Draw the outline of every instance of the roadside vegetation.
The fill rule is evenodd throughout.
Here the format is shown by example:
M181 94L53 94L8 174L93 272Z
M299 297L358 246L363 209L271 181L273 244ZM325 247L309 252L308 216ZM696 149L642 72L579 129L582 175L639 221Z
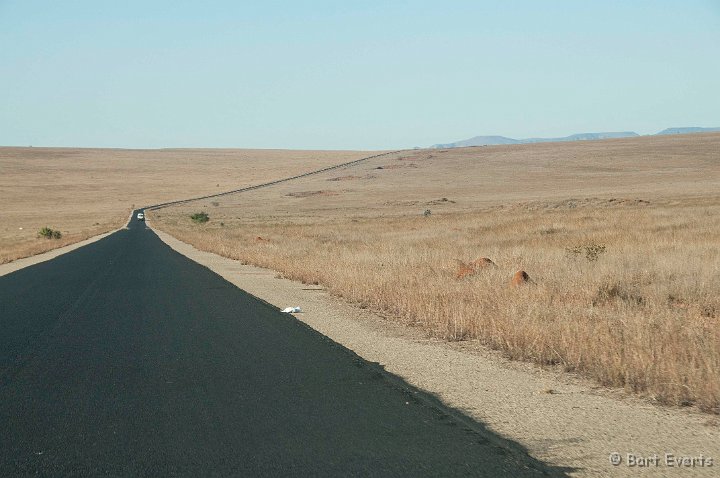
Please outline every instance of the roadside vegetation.
M426 330L429 335L454 341L475 339L514 358L559 366L592 378L603 384L645 394L664 404L697 405L705 411L720 412L720 249L720 198L705 198L662 202L606 200L508 205L469 212L393 217L318 219L253 221L224 216L224 227L211 224L201 230L189 227L179 211L164 210L155 216L156 226L197 248L277 271L290 279L325 285L333 294ZM522 270L530 277L519 286L511 286L512 277Z
M39 230L38 235L40 237L48 239L59 239L63 236L62 235L61 231L52 229L48 227L44 227Z
M200 224L201 224L205 223L209 221L209 216L207 213L203 212L197 212L199 213L194 213L190 215L190 219L194 222Z

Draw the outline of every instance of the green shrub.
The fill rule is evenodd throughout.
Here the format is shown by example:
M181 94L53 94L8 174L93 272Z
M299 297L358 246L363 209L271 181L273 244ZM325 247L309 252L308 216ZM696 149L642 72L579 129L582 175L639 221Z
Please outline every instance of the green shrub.
M207 213L203 212L198 212L200 213L195 213L190 216L191 220L194 222L199 224L208 222L209 221L209 217Z
M38 233L38 236L41 237L48 239L59 239L62 237L62 233L58 230L54 230L48 227L42 227Z

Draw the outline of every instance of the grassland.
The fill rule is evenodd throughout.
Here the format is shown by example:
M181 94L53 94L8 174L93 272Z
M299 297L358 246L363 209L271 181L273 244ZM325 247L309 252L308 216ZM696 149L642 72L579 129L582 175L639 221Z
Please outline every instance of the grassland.
M707 134L588 142L416 151L258 191L151 212L155 226L201 249L276 270L290 278L323 285L337 295L449 340L476 339L515 358L557 365L593 378L601 384L626 388L668 404L697 405L707 411L720 412L720 218L720 134ZM496 265L461 274L471 260L488 256ZM526 270L533 283L511 288L510 277L518 270ZM203 210L211 216L205 225L193 224L188 215Z
M118 228L126 222L132 208L168 201L229 190L352 160L368 155L364 152L330 151L237 150L135 150L44 148L6 148L0 148L0 203L3 207L0 229L0 264L83 240L89 237ZM42 239L37 237L38 231L46 225L63 233L60 239Z

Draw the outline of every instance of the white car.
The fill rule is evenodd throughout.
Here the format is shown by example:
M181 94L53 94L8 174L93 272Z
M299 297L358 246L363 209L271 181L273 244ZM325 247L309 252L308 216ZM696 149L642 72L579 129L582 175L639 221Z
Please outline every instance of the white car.
M137 216L136 216L138 220L142 221L146 220L145 219L144 213L140 212L142 213L138 213Z

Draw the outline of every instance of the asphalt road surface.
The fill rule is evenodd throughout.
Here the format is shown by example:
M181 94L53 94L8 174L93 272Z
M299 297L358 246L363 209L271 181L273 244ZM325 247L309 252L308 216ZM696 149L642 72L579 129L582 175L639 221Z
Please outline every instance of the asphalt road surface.
M557 475L563 472L531 458L518 444L508 442L382 370L268 304L241 291L211 271L174 252L133 216L128 229L59 257L0 277L0 476L528 476Z

